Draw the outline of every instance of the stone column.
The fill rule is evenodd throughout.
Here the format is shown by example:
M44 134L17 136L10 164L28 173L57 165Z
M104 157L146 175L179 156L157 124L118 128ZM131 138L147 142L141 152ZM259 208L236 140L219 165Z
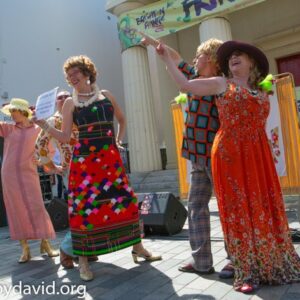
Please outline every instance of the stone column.
M172 112L171 101L177 93L177 88L175 84L166 72L165 64L162 64L161 60L156 53L156 50L152 47L147 47L150 73L154 104L156 120L159 129L158 136L160 143L161 147L166 149L166 153L167 159L166 169L174 169L178 168L176 152L175 136ZM171 45L167 40L166 44Z
M139 172L157 170L161 170L161 162L157 131L154 114L153 100L147 52L145 48L138 46L125 50L122 54L123 77L125 97L125 102L127 121L128 136L130 155L130 166L132 172Z
M225 41L232 40L231 30L229 21L226 18L222 17L213 17L215 18L210 18L203 21L201 23L199 27L200 41L203 42L211 38L216 38Z
M122 54L122 63L125 99L125 104L127 124L128 141L130 154L130 166L132 172L143 172L162 169L158 137L158 133L155 122L153 98L152 91L147 51L144 47L138 46L126 49ZM117 16L123 13L145 5L145 1L131 1L129 2L120 0L116 6L107 6L107 10Z

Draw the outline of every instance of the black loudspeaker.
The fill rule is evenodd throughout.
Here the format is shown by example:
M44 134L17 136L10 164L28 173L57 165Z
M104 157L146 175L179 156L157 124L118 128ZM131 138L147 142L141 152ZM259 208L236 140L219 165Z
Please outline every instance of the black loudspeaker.
M138 193L137 195L139 203L140 215L141 219L143 220L145 233L156 234L168 235L172 235L180 232L183 227L187 217L187 210L179 200L172 193L166 192L160 192L156 193Z
M67 203L63 200L62 199L54 198L48 205L46 208L53 224L55 230L62 230L68 228L69 224L68 217L68 207Z
M2 190L2 186L1 171L0 174L0 227L2 227L7 226L6 211L3 198ZM0 169L1 169L3 157L3 156L4 138L0 137Z
M48 174L44 172L42 167L38 167L39 178L40 182L41 190L44 203L46 206L49 205L52 200L52 188L53 174Z

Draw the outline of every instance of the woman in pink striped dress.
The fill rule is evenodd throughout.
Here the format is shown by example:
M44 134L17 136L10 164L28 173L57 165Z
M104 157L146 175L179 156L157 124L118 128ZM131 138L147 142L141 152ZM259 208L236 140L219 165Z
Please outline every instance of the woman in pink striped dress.
M3 194L7 215L11 239L20 241L23 251L22 255L19 260L19 264L29 261L31 257L29 247L27 240L34 239L41 239L41 253L47 252L49 257L58 256L58 252L53 250L47 239L54 239L56 236L51 220L46 210L43 202L37 167L33 160L35 148L35 142L40 131L39 127L31 122L28 118L31 114L28 102L22 99L12 99L9 105L6 105L1 111L5 114L10 115L15 124L11 124L4 122L0 122L0 134L4 139L4 145L3 160L1 174L3 190Z

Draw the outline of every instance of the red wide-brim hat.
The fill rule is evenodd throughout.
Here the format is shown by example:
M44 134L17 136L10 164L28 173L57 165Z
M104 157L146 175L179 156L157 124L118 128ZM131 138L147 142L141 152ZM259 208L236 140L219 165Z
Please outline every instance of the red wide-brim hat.
M219 48L217 52L217 56L218 62L222 72L227 76L228 76L228 60L230 56L234 51L238 50L247 54L255 60L257 64L257 66L263 77L267 76L269 72L269 63L265 54L258 48L250 44L244 42L231 40L231 41L224 42Z

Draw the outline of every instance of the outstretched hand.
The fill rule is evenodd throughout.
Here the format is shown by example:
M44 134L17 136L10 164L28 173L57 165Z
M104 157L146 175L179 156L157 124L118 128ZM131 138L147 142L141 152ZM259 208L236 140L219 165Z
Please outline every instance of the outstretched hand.
M57 174L63 176L66 170L61 166L55 165L57 164L53 164L50 166L44 165L43 167L44 171L48 174Z
M125 149L122 144L122 141L118 139L116 139L116 144L119 150L125 150Z
M36 124L44 130L47 131L49 130L49 125L47 121L43 119L39 120L36 117L35 113L34 111L31 118L31 122L35 123Z
M139 32L139 33L142 37L141 42L143 45L148 46L150 45L154 47L157 47L160 42L158 42L160 41L155 39L150 36L149 36L142 32Z
M45 122L45 120L38 120L36 116L35 111L33 111L32 114L31 121L39 126L43 125Z
M171 55L167 46L160 41L142 32L137 32L142 36L141 43L146 46L152 45L151 46L155 47L157 53L161 58L161 59L165 61L169 58L171 58Z

